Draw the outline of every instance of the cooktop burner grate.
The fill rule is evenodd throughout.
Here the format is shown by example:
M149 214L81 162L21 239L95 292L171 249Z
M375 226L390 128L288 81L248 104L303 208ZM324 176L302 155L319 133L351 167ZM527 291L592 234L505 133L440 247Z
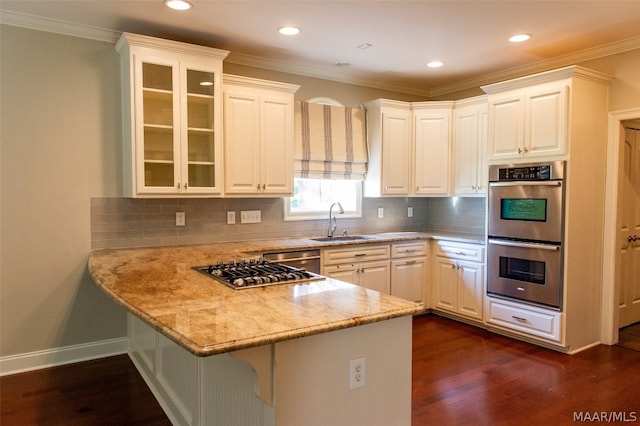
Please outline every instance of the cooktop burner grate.
M220 261L215 264L200 266L194 266L193 269L218 281L234 289L243 289L261 287L280 284L286 284L306 282L320 280L324 280L325 277L302 269L276 262L272 262L260 257L259 259L232 261L225 262Z

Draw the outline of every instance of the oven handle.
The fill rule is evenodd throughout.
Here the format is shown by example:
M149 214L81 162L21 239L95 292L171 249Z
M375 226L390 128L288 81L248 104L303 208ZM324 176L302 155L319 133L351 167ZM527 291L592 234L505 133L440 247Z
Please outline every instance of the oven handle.
M489 182L489 186L494 187L502 187L523 186L551 186L558 187L562 186L562 181L510 181L506 182Z
M560 250L560 246L536 243L529 243L513 241L498 240L494 239L489 239L487 243L491 244L505 246L523 248L540 249L552 251L556 251Z

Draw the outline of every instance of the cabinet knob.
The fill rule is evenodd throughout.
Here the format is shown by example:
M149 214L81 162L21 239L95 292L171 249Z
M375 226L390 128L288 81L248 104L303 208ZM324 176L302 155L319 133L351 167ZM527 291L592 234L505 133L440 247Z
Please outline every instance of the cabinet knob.
M176 186L176 189L180 190L181 185L180 185L179 181Z
M517 152L518 150L518 154L522 154L522 150L519 146Z
M526 147L525 146L523 150L525 154L528 152L528 148Z
M188 185L189 184L185 183L183 185L184 190L187 190L188 189Z
M262 190L265 190L266 188L266 184L262 184Z

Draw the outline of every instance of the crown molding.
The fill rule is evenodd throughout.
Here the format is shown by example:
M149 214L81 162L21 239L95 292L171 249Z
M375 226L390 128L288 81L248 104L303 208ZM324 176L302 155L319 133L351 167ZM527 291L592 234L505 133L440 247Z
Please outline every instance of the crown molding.
M425 96L431 98L476 88L493 83L511 79L600 58L640 48L640 36L638 36L561 56L499 71L430 88L391 82L363 76L359 76L333 68L306 64L295 61L277 60L232 52L226 58L225 62L303 76L328 80L394 92ZM117 31L69 22L6 11L0 11L0 23L10 25L60 34L107 42L115 44L123 33Z
M394 83L377 79L354 75L350 73L338 71L333 68L306 64L295 61L277 60L260 57L239 53L231 52L225 62L286 73L334 81L337 82L362 86L401 93L429 96L429 89L424 87L417 87Z
M456 83L434 87L429 92L429 96L432 97L449 94L469 89L476 88L493 83L516 78L549 70L570 66L579 63L633 50L640 48L640 36L639 36L575 52L561 56L528 64L523 66L515 67L456 82Z
M50 18L46 18L2 10L0 13L0 24L10 25L19 27L65 35L89 39L106 42L115 43L123 33L112 30L58 20Z

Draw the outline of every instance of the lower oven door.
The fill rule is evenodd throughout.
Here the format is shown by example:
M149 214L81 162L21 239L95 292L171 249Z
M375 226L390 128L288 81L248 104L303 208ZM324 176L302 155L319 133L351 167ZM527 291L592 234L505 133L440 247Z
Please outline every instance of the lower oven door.
M487 294L509 298L560 309L562 300L562 249L561 245L555 245L499 239L489 239L487 251Z

